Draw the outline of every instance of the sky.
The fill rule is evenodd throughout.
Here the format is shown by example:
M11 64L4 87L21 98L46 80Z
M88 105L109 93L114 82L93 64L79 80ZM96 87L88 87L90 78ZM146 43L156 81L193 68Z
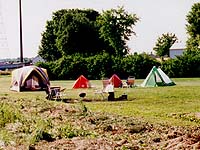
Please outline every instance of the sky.
M38 49L42 37L41 33L45 31L46 20L51 20L52 13L61 9L70 9L74 8L85 9L90 8L100 12L113 8L115 9L119 6L123 6L128 13L136 14L140 19L136 24L133 29L137 36L132 36L127 43L130 49L130 52L136 52L140 53L144 52L148 53L153 52L153 48L158 38L164 33L174 33L178 39L178 43L174 44L172 48L184 48L187 37L185 26L187 24L186 17L191 8L194 3L200 2L200 0L21 0L22 4L22 19L23 55L25 57L29 57L29 58L37 56ZM20 57L20 49L19 18L19 0L0 0L0 59L5 58L16 58Z

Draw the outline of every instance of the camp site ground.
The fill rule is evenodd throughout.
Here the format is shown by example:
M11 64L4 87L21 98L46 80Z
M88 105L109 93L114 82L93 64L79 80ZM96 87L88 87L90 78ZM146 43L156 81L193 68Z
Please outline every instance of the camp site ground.
M66 88L64 97L63 98L80 100L79 93L82 92L86 92L86 97L84 98L91 100L91 103L85 103L91 111L100 111L118 114L123 115L142 117L148 121L155 120L159 122L172 120L173 118L167 116L171 114L191 113L200 112L200 91L199 93L200 85L200 78L176 78L172 79L176 84L175 86L157 87L142 87L138 86L145 80L143 79L135 79L135 87L131 88L115 88L115 97L118 97L125 93L129 99L124 101L108 102L105 98L103 101L101 95L95 95L95 89L102 89L102 80L92 80L90 81L94 88L72 89L73 84L76 80L68 80L50 81L52 86L59 86L62 88ZM0 88L1 86L0 96L10 99L34 99L38 99L42 101L46 101L45 97L46 95L45 91L36 91L32 92L30 91L22 92L18 92L10 91L10 84L11 76L0 76ZM174 119L172 123L181 123L182 121L187 124L194 124L196 123L184 120L178 120Z
M43 91L26 91L22 92L10 91L10 86L11 76L0 76L0 89L1 107L0 115L5 116L0 118L0 139L1 143L0 147L4 149L28 149L32 148L39 149L62 149L66 148L71 149L81 148L85 149L94 148L98 149L101 147L115 149L131 149L135 148L142 149L166 149L179 147L193 149L198 146L199 132L198 128L200 121L200 91L200 78L178 78L172 79L176 84L175 86L155 87L144 87L136 86L132 88L115 88L115 96L117 97L126 92L128 96L128 100L116 101L109 101L100 99L94 92L95 88L102 88L102 80L90 80L94 88L79 89L71 89L75 80L50 81L52 86L59 86L66 89L65 97L71 99L76 99L80 100L76 102L67 102L51 100L46 100L46 93ZM87 93L86 98L92 101L82 101L79 96L80 91ZM140 85L145 79L136 79L134 84Z

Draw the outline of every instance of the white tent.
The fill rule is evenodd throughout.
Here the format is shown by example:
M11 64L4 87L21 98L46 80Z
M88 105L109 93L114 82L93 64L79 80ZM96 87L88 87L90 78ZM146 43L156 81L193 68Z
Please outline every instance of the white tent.
M141 85L143 87L148 87L163 86L171 86L176 84L161 70L161 69L154 66L151 70L150 72L144 81Z

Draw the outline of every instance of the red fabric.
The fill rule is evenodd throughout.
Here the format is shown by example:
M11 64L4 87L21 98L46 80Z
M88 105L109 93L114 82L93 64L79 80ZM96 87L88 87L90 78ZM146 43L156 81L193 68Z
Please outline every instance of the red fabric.
M73 86L73 88L89 88L89 80L82 75L75 81L75 82Z
M115 74L109 79L110 83L111 81L115 88L116 87L117 88L121 86L122 82L120 78Z

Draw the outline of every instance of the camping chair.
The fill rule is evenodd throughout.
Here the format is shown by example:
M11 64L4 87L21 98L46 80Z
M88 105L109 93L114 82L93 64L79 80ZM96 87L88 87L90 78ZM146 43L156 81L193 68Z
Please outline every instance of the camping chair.
M122 82L122 88L128 88L129 86L127 82Z
M106 87L109 83L109 79L104 79L106 80L102 80L103 88L101 89L95 89L94 93L95 97L96 97L100 96L102 99L103 101L105 99L105 95L103 94L107 93L105 91Z
M62 96L63 98L64 94L65 96L64 91L67 89L65 88L61 89L60 89L56 91L55 99L56 98L57 99L61 99Z
M60 91L60 87L50 87L46 90L47 95L46 99L47 97L48 100L57 99L59 91Z
M133 87L135 83L135 77L131 76L129 78L128 76L127 83L128 87Z
M105 99L104 94L105 92L101 89L102 90L95 89L94 94L95 94L95 98L99 96L102 98L103 101Z
M105 80L102 80L103 88L103 90L101 91L105 92L105 90L110 81L109 80L109 79Z
M56 100L61 99L61 97L65 94L63 94L66 88L62 89L59 87L50 87L48 91L46 91L47 95L46 99L47 98L49 100L55 99Z

